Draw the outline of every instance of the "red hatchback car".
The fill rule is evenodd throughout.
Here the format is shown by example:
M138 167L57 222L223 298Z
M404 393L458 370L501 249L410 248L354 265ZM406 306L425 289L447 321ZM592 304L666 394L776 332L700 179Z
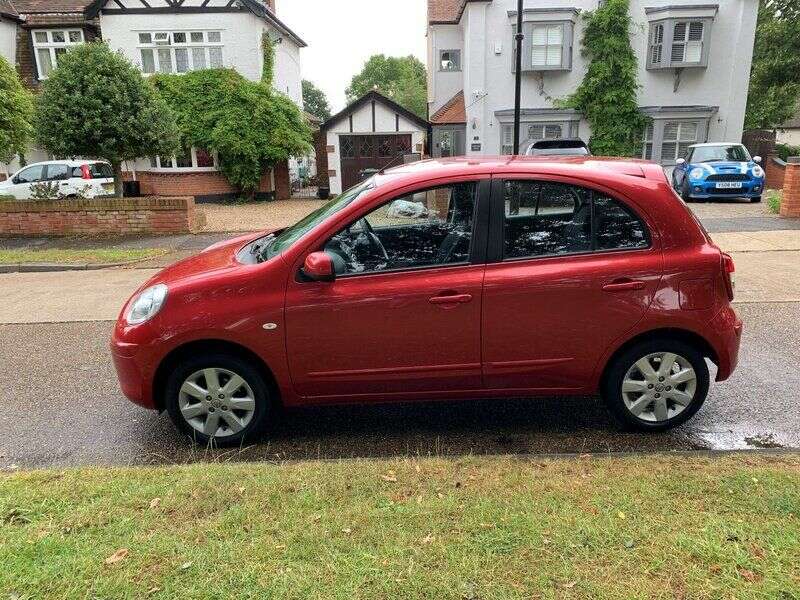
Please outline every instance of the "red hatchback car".
M688 420L704 403L710 383L706 357L715 363L718 382L728 378L736 366L742 325L732 306L734 263L713 242L669 184L661 167L644 161L586 158L508 158L426 161L386 171L349 190L285 230L250 235L216 245L159 273L139 289L123 308L110 344L123 393L143 407L167 411L179 429L200 441L237 444L261 430L279 406L516 396L602 394L614 414L629 426L648 431L664 430Z

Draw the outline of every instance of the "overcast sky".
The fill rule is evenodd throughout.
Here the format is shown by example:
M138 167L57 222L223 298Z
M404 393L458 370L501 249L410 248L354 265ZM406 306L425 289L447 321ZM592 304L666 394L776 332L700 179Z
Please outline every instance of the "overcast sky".
M416 55L424 64L426 60L426 0L277 0L277 16L309 45L301 51L303 78L312 81L325 92L334 112L345 106L344 91L353 76L360 71L364 63L371 55L380 53L396 56Z

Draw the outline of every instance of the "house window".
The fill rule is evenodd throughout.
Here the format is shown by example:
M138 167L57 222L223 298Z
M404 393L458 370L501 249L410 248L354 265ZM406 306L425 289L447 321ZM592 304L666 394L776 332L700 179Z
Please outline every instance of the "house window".
M578 121L572 121L568 122L561 122L549 123L545 122L535 123L521 123L521 151L527 148L528 144L535 141L549 139L557 139L565 137L568 134L573 137L577 137L578 127ZM502 137L501 152L504 156L513 154L513 124L502 124Z
M706 41L711 19L697 20L684 20L668 19L663 21L654 22L650 24L647 60L647 65L649 69L683 67L706 66L708 51Z
M80 29L60 29L56 30L32 30L32 37L39 80L45 80L57 65L59 57L64 54L72 47L84 42L84 32Z
M185 148L176 156L168 157L154 156L150 158L151 167L155 169L168 170L196 170L215 171L218 169L218 158L216 153L193 147L194 148Z
M461 71L461 50L450 49L452 50L440 50L440 71Z
M564 28L563 24L534 24L531 31L532 57L531 65L534 67L560 67L562 63L564 32Z
M220 68L224 67L223 52L223 46L220 31L197 31L165 32L139 32L138 37L142 71L147 74L158 73L184 73L209 68Z
M646 126L644 133L642 157L647 160L652 160L653 152L653 141L654 127L652 122Z
M698 126L697 122L682 121L669 121L664 124L664 130L661 148L661 158L662 162L674 162L679 158L685 156L688 150L689 146L697 142L698 130Z

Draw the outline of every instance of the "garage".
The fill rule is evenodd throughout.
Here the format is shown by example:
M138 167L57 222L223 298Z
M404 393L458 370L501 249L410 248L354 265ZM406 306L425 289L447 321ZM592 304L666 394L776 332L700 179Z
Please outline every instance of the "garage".
M377 91L372 91L348 106L342 111L333 116L322 125L327 144L328 169L327 174L331 193L336 195L359 182L364 171L372 169L377 170L403 162L405 157L416 155L421 157L425 152L428 129L428 123Z

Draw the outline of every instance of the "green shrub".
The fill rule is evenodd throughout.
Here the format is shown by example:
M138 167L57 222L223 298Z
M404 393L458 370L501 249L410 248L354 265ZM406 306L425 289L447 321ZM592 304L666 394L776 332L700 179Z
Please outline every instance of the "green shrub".
M0 202L7 201L14 201L17 199L13 196L9 195L0 195Z
M769 212L776 214L780 213L780 207L782 195L782 191L772 190L767 190L765 194L768 208Z
M33 95L24 87L15 69L0 55L0 161L8 163L14 156L25 152L33 130L31 123L34 111Z
M786 161L789 156L800 156L800 146L795 146L787 144L776 144L775 149L777 154L782 160Z

